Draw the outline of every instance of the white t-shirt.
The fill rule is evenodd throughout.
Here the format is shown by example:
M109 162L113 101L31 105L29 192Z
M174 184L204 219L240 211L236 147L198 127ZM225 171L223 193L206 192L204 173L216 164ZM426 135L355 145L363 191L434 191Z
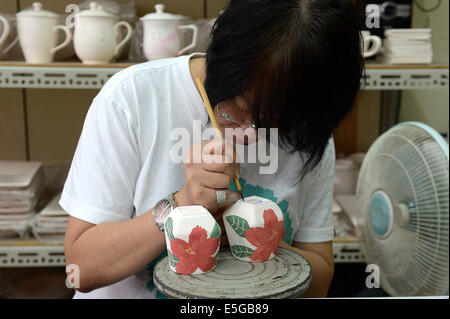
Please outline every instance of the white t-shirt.
M94 99L86 117L82 132L64 188L60 202L61 207L73 217L95 224L128 220L148 211L161 199L181 188L185 180L183 163L175 163L170 160L169 152L177 141L170 137L173 128L185 128L193 136L194 120L201 120L202 129L208 127L208 116L202 100L192 79L189 66L190 55L138 64L117 73L109 80ZM278 167L275 174L266 175L260 174L258 163L241 164L240 182L245 196L256 195L274 200L281 208L285 217L286 242L322 242L333 240L332 196L335 155L333 139L332 138L320 164L295 186L295 178L302 164L298 156L288 154L280 149L278 155ZM75 298L153 298L162 296L155 289L152 279L153 262L136 274L109 286L86 293L76 292Z

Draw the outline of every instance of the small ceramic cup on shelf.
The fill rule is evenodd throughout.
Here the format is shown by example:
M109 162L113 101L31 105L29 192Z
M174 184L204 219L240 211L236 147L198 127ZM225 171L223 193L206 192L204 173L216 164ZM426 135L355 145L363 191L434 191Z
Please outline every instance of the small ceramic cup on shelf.
M194 48L197 44L198 32L198 28L195 24L185 25L181 25L184 16L173 14L164 11L166 7L162 4L156 4L155 7L156 12L150 13L141 18L144 27L143 46L144 55L149 60L153 60L179 56ZM192 42L184 48L181 47L182 32L187 30L192 31Z
M70 44L72 40L72 34L69 28L63 25L58 25L59 21L59 15L55 13L45 10L40 2L34 2L31 9L24 10L16 14L17 20L17 29L20 45L27 63L38 64L48 64L53 62L54 54ZM58 34L61 30L65 33L65 40L57 46Z
M74 42L74 47L77 57L85 64L93 65L96 64L107 64L119 56L122 50L132 37L133 30L130 24L124 21L119 21L119 17L106 11L96 2L90 2L90 9L83 10L75 15ZM126 34L122 39L122 28L126 29Z
M213 270L216 265L216 258L219 252L221 234L221 230L219 225L209 211L202 206L182 206L174 209L169 215L164 224L167 249L170 269L178 274L187 275L195 275L205 273Z
M258 196L252 196L238 201L225 211L223 218L225 228L232 254L236 258L243 261L252 262L262 262L267 261L275 257L280 240L285 236L284 223L284 218L281 210L275 202Z

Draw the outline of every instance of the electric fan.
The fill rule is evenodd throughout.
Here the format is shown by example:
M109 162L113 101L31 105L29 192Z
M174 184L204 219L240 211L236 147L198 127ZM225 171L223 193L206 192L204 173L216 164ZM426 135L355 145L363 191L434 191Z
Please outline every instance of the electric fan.
M358 179L356 194L358 213L356 224L356 231L361 243L361 249L367 264L374 264L379 267L380 287L391 296L405 296L448 295L449 279L449 148L447 143L439 133L425 124L414 122L404 122L392 128L380 136L370 148L363 162Z

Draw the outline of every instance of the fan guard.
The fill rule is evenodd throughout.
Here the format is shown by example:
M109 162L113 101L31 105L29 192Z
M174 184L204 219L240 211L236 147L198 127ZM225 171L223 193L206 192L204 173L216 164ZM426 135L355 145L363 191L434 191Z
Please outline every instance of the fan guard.
M425 124L413 122L404 122L392 128L380 136L370 148L363 162L357 184L356 196L358 211L356 230L361 242L361 249L367 263L378 265L380 272L380 285L389 294L394 296L441 295L448 294L449 278L449 161L448 144L438 133Z

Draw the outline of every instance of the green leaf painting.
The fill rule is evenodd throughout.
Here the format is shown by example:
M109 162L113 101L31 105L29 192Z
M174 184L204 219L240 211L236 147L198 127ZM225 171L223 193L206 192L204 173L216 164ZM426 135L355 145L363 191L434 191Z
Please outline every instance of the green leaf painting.
M241 245L233 245L231 247L233 255L240 258L246 258L253 254L254 250L248 247Z
M176 267L176 266L179 261L179 259L172 253L170 252L172 251L168 251L168 257L170 265L170 266L175 267Z
M220 238L221 236L221 230L219 224L216 222L212 231L210 235L210 238Z
M245 238L246 238L245 234L246 230L250 228L248 223L247 220L235 215L231 215L226 217L226 219L229 224L232 228L240 237Z
M175 238L173 234L173 222L172 218L168 217L165 224L165 230L167 233L169 240L171 240L175 239Z

